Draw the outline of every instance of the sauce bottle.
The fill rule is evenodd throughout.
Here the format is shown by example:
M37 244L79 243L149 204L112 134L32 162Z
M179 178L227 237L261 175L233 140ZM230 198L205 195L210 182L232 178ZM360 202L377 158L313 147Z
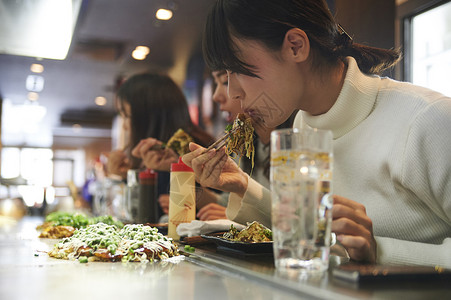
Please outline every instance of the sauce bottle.
M169 217L168 228L168 237L178 240L180 238L176 231L177 226L181 223L188 223L195 219L195 209L196 211L195 202L195 179L193 170L181 161L180 157L178 163L171 164L170 183Z
M159 206L157 196L157 173L153 170L147 169L140 172L139 175L139 198L138 221L140 223L157 223L159 219Z

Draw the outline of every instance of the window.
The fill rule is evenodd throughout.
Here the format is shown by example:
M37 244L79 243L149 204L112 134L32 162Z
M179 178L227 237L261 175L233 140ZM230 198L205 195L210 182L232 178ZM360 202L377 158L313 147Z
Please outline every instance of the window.
M52 174L53 164L52 160L53 156L53 150L45 148L26 148L4 147L1 154L2 162L1 172L2 182L2 186L0 193L2 197L24 197L26 204L31 206L33 203L42 203L43 199L43 188L51 185L53 178ZM26 182L30 188L23 190ZM42 192L37 192L31 188L42 190Z
M53 162L52 164L53 152L51 149L39 148L26 148L4 147L2 150L2 159L1 178L12 178L21 177L26 180L30 184L44 186L50 186L52 183L52 174Z
M47 203L51 203L55 197L70 195L68 185L70 183L80 186L84 184L85 170L84 162L86 153L82 150L58 150L54 151L48 148L31 148L3 147L1 153L1 173L2 183L0 186L0 198L11 197L22 197L28 206L40 205L43 201L45 192Z
M405 16L404 21L404 36L405 54L404 71L405 69L404 79L418 85L430 88L451 97L451 86L448 79L451 78L451 2L447 1L429 1L430 5L424 4L416 9L412 9L410 15Z

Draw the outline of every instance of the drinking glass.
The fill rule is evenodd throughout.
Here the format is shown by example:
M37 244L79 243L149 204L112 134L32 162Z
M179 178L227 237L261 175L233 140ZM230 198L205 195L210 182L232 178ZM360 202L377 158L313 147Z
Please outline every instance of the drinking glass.
M271 167L270 176L272 196L272 228L273 232L275 265L278 270L287 269L294 269L309 273L324 272L328 268L331 237L331 217L332 201L331 196L332 164L332 135L330 131L306 128L307 129L284 129L276 130L271 133Z

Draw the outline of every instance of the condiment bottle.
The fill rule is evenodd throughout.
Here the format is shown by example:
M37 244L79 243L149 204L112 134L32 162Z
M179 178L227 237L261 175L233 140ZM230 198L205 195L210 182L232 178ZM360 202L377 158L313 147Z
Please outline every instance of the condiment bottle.
M188 223L195 219L195 179L193 170L181 161L180 157L178 163L171 164L170 185L169 215L168 230L168 236L175 240L179 240L179 236L176 232L176 227L181 223Z
M139 169L128 169L127 174L126 199L125 201L128 214L127 219L133 222L136 222L138 218L139 204Z
M139 200L138 219L137 217L139 223L157 223L159 218L159 206L157 196L157 173L153 170L147 169L140 172L139 175Z

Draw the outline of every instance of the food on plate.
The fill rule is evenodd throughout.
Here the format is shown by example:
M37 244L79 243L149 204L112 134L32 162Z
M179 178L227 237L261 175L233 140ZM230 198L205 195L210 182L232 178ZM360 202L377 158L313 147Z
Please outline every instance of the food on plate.
M58 226L50 226L44 229L39 236L41 238L48 238L55 239L67 237L71 237L76 229L75 228L71 226L60 225Z
M55 245L48 255L55 258L73 260L77 259L81 262L94 261L114 262L118 261L127 262L145 262L164 259L179 255L178 249L173 240L159 233L157 228L139 224L127 224L121 229L114 225L109 225L102 223L97 223L75 231L71 237L65 238Z
M69 237L73 234L76 229L83 228L89 225L95 224L101 222L105 224L118 226L116 227L121 228L124 226L123 223L117 220L111 216L107 216L89 217L84 214L80 213L58 212L54 212L47 215L43 224L37 227L37 229L42 231L39 237L42 238L51 238L56 239L60 238Z
M229 156L233 153L240 157L245 156L251 160L253 169L254 165L254 157L255 153L254 149L253 138L254 129L251 122L251 118L247 117L243 114L238 114L237 118L234 120L233 124L229 124L226 128L226 132L231 132L230 136L226 145L226 152Z
M178 129L175 133L169 140L166 145L166 147L168 147L172 149L180 156L181 156L189 152L189 143L194 141L193 138L182 129Z
M268 242L272 241L272 231L260 223L256 221L252 222L253 223L248 223L247 227L239 231L231 224L231 228L228 232L224 233L223 238L233 241L246 242L254 243L261 242Z

